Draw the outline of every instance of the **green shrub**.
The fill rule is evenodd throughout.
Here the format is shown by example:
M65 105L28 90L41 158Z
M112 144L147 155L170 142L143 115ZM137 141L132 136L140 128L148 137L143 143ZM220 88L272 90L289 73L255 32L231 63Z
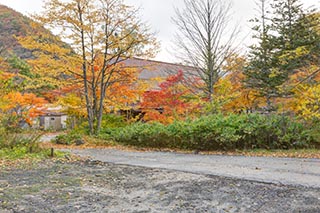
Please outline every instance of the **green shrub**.
M113 140L128 145L132 145L142 147L169 148L207 150L223 150L246 149L254 149L258 148L267 149L311 148L315 146L316 139L310 134L308 129L296 119L290 117L278 115L242 114L231 114L227 116L219 114L202 117L195 120L181 121L177 121L167 126L157 123L137 123L124 127L104 130L102 136L104 139Z
M112 114L105 114L107 115L103 115L102 120L101 127L105 129L108 128L116 128L123 127L127 126L127 122L125 121L123 116Z
M123 116L112 114L105 114L107 115L103 115L101 126L101 130L99 134L99 138L105 139L108 140L113 140L114 138L113 134L114 135L117 131L119 127L120 128L128 126L128 122L126 122Z
M8 128L6 128L0 127L0 158L4 158L15 159L22 157L31 156L36 156L42 153L44 151L40 148L39 144L39 140L42 135L41 133L37 132L32 133L28 132L8 131Z
M109 129L108 134L109 132L109 139L115 140L117 141L122 140L123 143L129 144L132 142L130 141L135 141L133 145L139 146L156 147L156 144L164 140L159 140L158 133L163 134L165 130L163 125L158 123L147 124L141 123L137 123L123 128L119 128Z
M73 131L67 134L58 135L53 141L54 143L58 144L67 145L76 144L80 145L80 143L83 143L82 136L81 134Z
M309 127L307 131L306 132L306 136L310 138L310 140L311 140L315 141L314 146L316 148L320 148L320 119L316 119L311 121L310 121L304 125L308 126L306 127Z
M28 157L35 158L40 158L49 157L50 151L42 148L39 143L39 140L43 134L43 132L33 130L32 132L21 129L19 126L18 120L16 116L5 115L1 117L0 124L0 159L16 159Z
M27 132L13 132L9 131L8 132L6 128L0 128L0 149L13 149L16 147L25 147L33 149L38 147L39 140L42 135L42 133L37 132L33 133Z

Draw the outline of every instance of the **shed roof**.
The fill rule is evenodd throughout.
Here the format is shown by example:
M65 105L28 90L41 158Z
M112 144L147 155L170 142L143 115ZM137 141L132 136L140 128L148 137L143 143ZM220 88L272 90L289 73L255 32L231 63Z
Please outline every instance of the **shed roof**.
M46 111L40 116L63 116L68 114L61 112Z

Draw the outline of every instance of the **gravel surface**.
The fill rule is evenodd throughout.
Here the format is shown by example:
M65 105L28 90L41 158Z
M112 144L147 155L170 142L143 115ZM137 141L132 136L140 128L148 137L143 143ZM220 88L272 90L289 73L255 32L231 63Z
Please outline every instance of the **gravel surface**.
M259 182L183 172L170 170L113 164L87 160L74 162L59 162L45 161L31 169L25 170L17 169L0 171L0 213L23 212L146 212L311 212L309 213L320 212L320 189L300 186L290 186L275 184L268 184Z
M162 168L190 172L211 175L216 175L263 182L290 185L300 185L308 187L313 187L320 188L320 159L308 159L286 158L258 157L234 156L209 155L182 154L166 152L133 152L111 149L92 149L74 150L74 149L70 152L83 156L89 156L93 159L105 162L154 168Z
M41 142L49 142L54 139L59 135L63 134L64 133L59 133L59 132L57 133L48 133L41 136L39 140Z

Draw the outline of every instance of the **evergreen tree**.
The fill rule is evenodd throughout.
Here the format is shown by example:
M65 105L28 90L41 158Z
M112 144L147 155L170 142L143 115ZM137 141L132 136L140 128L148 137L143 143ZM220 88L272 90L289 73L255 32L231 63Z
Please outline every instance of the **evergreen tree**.
M260 7L260 17L253 19L258 24L252 29L256 32L254 38L258 40L258 44L251 46L251 50L249 56L249 62L245 72L246 78L245 82L246 86L257 91L259 96L265 97L267 102L267 111L273 110L273 98L286 96L291 92L283 85L288 81L289 77L293 74L300 68L308 63L317 63L319 59L320 40L319 35L316 31L316 27L319 22L318 16L310 15L315 11L309 11L305 12L298 0L274 0L271 6L273 17L266 17L271 12L268 12L267 0L259 0L258 4Z
M267 109L269 112L272 108L272 103L271 101L272 97L276 97L279 96L278 87L283 84L285 77L279 72L275 72L276 61L274 59L274 50L276 46L273 42L273 39L270 33L271 27L270 17L266 17L269 13L267 2L267 0L258 0L257 3L260 12L259 16L252 20L251 21L257 24L251 29L256 32L254 33L253 38L257 40L257 44L250 47L251 49L249 56L249 62L246 68L244 73L246 77L245 83L246 87L256 90L258 95L266 98L267 104Z
M299 0L274 0L272 7L274 10L274 16L272 20L271 28L273 36L273 42L276 47L274 56L277 61L277 68L288 77L296 72L300 67L306 66L310 63L318 63L320 54L320 35L317 33L316 28L319 24L319 17L312 15L316 12L313 10L309 11L305 11Z

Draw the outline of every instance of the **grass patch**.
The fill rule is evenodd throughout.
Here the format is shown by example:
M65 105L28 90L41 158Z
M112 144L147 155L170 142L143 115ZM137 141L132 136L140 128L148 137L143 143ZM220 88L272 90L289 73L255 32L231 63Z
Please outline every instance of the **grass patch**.
M52 152L48 149L43 149L39 148L34 152L30 152L29 148L25 147L15 147L11 149L7 148L3 149L0 150L0 159L12 160L23 159L29 158L29 159L33 158L34 159L45 159L49 157L50 157L50 152ZM66 154L64 153L59 151L55 151L54 153L54 157L62 157Z
M71 132L69 136L69 133L68 133L64 135L60 135L55 139L50 142L47 142L41 143L41 147L48 148L52 147L60 149L63 148L97 148L112 147L116 147L121 145L116 141L103 139L99 136L95 136L87 135L83 133L77 133L78 137L78 139L83 141L83 144L78 144L74 142L72 138L74 133ZM61 143L56 141L62 141L62 138L65 142Z
M31 168L37 165L37 163L50 158L51 150L49 149L38 148L37 152L30 153L30 150L26 147L15 147L11 149L8 148L0 149L0 170L4 170L18 168L24 168L22 169ZM64 158L67 154L63 152L55 150L54 153L54 159L60 159Z

